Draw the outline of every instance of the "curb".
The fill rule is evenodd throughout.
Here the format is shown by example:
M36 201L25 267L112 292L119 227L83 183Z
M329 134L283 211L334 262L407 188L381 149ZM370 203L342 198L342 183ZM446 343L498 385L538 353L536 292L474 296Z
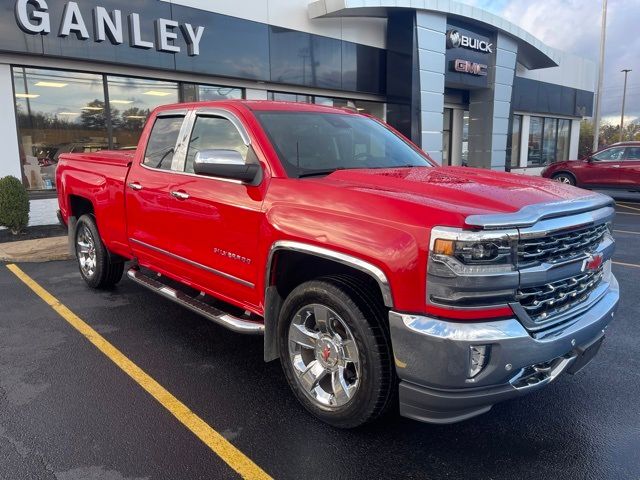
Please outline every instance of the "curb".
M5 262L45 262L59 260L67 260L71 258L68 247L68 236L60 236L46 238L4 243L0 243L0 261Z

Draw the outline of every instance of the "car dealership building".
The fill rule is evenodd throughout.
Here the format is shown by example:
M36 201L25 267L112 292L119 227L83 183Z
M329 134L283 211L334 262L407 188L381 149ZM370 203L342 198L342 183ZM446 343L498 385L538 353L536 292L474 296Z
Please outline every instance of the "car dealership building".
M441 164L473 166L535 174L547 163L577 157L580 119L592 114L595 67L591 62L548 47L518 26L480 9L449 0L247 0L94 0L0 0L0 140L3 147L0 174L21 177L30 190L52 190L58 155L65 152L135 147L147 115L156 105L185 101L237 98L299 101L354 108L383 119L413 140Z

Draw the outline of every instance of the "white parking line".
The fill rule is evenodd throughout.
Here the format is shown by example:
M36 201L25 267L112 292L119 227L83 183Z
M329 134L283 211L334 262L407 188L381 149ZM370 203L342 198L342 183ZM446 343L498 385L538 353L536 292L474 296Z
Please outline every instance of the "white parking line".
M617 233L630 234L636 235L640 235L640 232L636 232L623 230L615 230L614 228L613 232Z
M628 205L618 202L616 202L616 205L621 207L633 210L638 211L640 212L640 208L639 208L636 206L632 206Z

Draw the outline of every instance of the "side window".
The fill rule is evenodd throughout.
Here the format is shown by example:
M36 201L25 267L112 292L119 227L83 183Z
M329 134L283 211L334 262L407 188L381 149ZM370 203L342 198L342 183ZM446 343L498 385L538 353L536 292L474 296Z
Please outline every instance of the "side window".
M623 156L625 148L623 147L614 147L616 148L611 148L603 151L593 156L594 159L601 161L612 161L621 160Z
M625 155L625 160L632 160L636 161L640 160L640 147L627 147Z
M192 133L187 153L185 169L186 173L194 173L194 160L196 155L199 151L217 149L230 150L234 150L240 153L246 161L249 149L245 144L237 128L228 119L220 117L212 117L200 116L196 120Z
M143 163L146 166L157 169L170 170L175 150L176 143L184 120L184 116L178 116L174 117L158 117L155 121L148 142Z

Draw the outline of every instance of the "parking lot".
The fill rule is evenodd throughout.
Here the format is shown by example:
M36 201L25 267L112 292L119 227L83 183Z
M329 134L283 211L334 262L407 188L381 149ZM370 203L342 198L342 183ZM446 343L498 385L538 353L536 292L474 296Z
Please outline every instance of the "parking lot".
M113 292L91 292L81 279L74 261L18 265L35 283L29 287L4 265L0 267L0 479L217 479L268 476L278 479L477 478L506 479L525 478L640 479L640 321L640 204L625 196L618 203L614 235L618 241L613 269L620 282L622 302L601 352L589 366L575 376L566 375L541 392L495 406L489 413L459 424L438 426L418 423L391 414L375 424L353 431L336 430L319 422L306 413L290 392L278 362L262 363L262 339L232 333L124 279ZM104 342L91 334L98 331ZM40 287L55 298L43 295Z

